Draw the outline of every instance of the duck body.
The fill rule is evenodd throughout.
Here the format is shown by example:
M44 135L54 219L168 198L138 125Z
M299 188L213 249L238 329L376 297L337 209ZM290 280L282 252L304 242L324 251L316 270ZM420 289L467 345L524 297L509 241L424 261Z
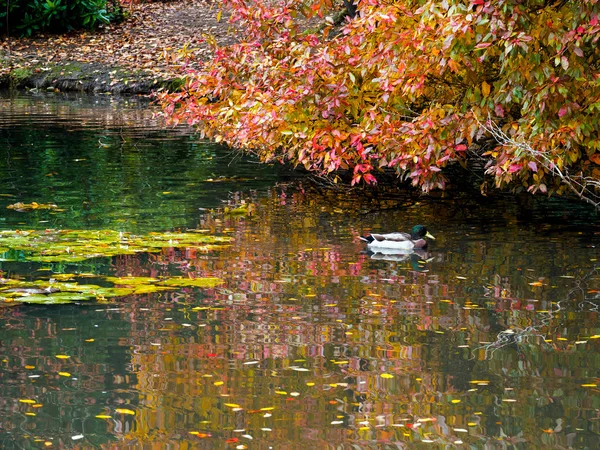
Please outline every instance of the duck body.
M384 234L378 234L374 233L366 236L361 236L360 239L366 242L369 249L394 249L403 251L417 249L424 249L427 245L427 241L425 238L435 239L435 237L429 233L423 225L416 225L411 231L411 233L396 232Z

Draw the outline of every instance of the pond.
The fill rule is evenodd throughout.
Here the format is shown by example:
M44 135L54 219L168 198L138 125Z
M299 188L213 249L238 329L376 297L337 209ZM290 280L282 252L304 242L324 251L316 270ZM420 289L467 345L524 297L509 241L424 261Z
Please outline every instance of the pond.
M425 196L383 189L372 193L322 187L277 166L261 165L224 148L201 141L186 128L166 128L145 100L32 94L0 97L0 388L0 448L174 448L361 448L600 448L600 323L599 228L595 212L564 200L452 194ZM363 233L409 230L414 224L425 224L436 238L425 252L409 254L370 254L358 237Z

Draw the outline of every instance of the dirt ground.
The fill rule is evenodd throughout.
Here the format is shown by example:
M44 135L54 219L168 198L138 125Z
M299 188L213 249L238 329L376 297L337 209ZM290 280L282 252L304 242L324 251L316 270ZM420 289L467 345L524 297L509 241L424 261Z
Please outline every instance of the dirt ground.
M210 52L203 36L210 34L221 44L230 43L236 38L227 21L227 12L223 11L219 20L220 2L208 0L182 0L163 3L154 3L132 6L124 22L107 26L95 31L76 31L63 35L40 35L30 38L1 38L0 43L0 86L33 87L51 89L122 93L142 93L164 86L181 75L181 60L176 51L185 47L200 60L208 57Z

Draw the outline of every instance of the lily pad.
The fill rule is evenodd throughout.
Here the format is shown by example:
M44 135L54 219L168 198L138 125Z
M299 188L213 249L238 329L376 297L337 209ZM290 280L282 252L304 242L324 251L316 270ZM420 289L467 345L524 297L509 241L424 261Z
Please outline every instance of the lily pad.
M165 286L184 287L196 287L211 288L221 284L223 284L223 280L219 278L214 277L198 278L185 278L176 277L170 278L160 282L160 284Z

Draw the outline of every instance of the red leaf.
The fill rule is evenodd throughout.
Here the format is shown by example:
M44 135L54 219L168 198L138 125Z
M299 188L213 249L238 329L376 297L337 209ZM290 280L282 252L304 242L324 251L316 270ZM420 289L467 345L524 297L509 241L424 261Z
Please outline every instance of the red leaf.
M558 115L560 119L561 118L566 114L567 114L567 108L568 107L564 106L558 111Z

